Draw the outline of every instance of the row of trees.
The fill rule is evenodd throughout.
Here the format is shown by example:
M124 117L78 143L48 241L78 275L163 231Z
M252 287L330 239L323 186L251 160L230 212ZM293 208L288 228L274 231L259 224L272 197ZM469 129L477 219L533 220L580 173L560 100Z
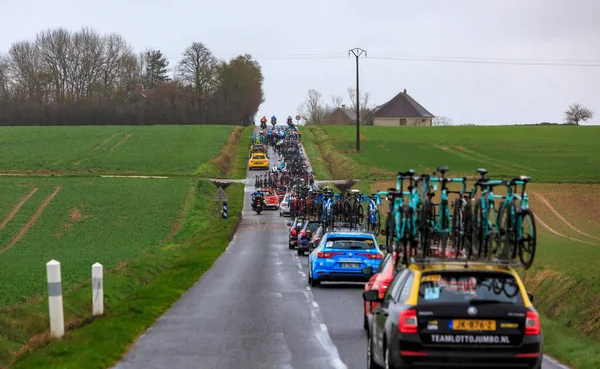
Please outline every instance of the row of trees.
M34 40L15 42L6 54L0 54L0 125L69 125L172 124L251 124L260 104L264 101L262 87L263 77L260 65L249 55L241 55L229 61L218 60L204 44L195 42L185 49L171 76L168 71L169 63L160 50L150 50L137 54L121 35L115 34L101 35L88 27L74 33L59 27L39 33Z
M310 125L318 125L322 124L324 120L330 113L344 105L355 115L357 110L356 99L356 89L348 87L347 91L350 104L344 104L344 100L342 96L336 95L331 96L331 103L327 103L323 98L321 93L314 89L310 89L306 99L297 109L300 116ZM360 125L372 125L374 116L376 110L376 106L370 104L370 92L361 93L359 101L360 107Z

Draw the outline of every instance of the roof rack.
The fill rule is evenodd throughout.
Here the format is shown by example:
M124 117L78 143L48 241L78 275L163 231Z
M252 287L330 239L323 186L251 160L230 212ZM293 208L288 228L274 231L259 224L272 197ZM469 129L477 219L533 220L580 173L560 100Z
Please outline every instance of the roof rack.
M492 266L503 267L507 269L513 268L523 267L522 263L507 260L494 258L484 259L451 258L433 257L419 258L421 257L411 257L408 262L408 265L419 265L423 268L426 265L440 264L462 266L467 269L470 266Z

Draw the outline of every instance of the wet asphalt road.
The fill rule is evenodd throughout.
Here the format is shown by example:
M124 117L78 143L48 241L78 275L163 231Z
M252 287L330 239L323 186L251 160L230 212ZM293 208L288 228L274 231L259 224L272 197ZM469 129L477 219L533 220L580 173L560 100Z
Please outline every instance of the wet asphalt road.
M287 247L288 235L284 218L280 218L278 211L266 210L260 216L251 210L250 194L254 189L254 176L266 171L253 171L248 174L243 220L231 244L210 270L166 313L140 337L131 350L115 368L121 369L184 368L275 368L289 369L366 368L366 333L362 327L362 284L325 283L312 290L307 284L307 257L299 256ZM543 369L556 369L561 367L545 360ZM275 155L271 153L271 162L275 161Z

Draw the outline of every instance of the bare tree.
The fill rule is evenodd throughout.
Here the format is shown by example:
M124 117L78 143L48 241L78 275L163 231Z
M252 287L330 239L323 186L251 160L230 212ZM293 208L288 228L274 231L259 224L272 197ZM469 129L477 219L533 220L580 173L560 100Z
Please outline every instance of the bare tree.
M452 125L452 119L448 117L442 116L437 116L433 118L432 123L433 126L448 126Z
M0 55L0 106L8 101L10 97L11 83L11 79L9 67L10 66L8 57L4 55Z
M340 108L343 104L343 97L338 95L334 95L331 97L332 103L332 108L335 109Z
M322 95L317 91L313 89L309 89L307 99L298 108L298 112L301 117L308 123L309 122L313 125L321 125L324 119L330 111L330 107L325 104L322 100Z
M191 92L194 96L192 103L193 109L198 109L205 110L206 105L213 94L218 85L218 61L209 49L203 43L195 42L185 50L183 56L178 65L176 71L177 76L182 86ZM203 114L204 119L207 114Z
M371 96L369 92L363 92L360 97L360 124L368 125L372 125L373 120L375 112L375 107L369 104L370 96ZM351 103L350 109L355 115L357 110L356 107L356 88L348 88L348 95L350 99Z
M580 122L584 122L588 120L593 118L594 112L591 110L578 103L572 103L569 107L567 111L565 111L565 117L564 119L565 123L574 124L579 125Z

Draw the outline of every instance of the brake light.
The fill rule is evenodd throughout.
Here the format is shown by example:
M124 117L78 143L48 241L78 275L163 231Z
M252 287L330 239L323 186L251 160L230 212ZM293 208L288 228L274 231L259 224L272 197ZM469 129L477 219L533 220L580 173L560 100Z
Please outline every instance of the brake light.
M301 234L302 237L306 237L306 231L303 231Z
M297 233L296 228L292 228L292 232L291 233L292 235L296 235Z
M365 256L370 259L379 259L379 260L383 258L383 255L378 253L371 253L367 254L358 254L361 256Z
M530 311L528 311L526 317L525 330L525 334L528 335L539 335L541 331L540 324L540 320L539 316L536 312Z
M399 333L417 333L417 327L418 329L417 321L417 317L416 310L405 310L400 313L399 322Z
M286 202L282 202L281 206L282 205L283 206L287 206L287 203Z
M336 252L318 252L317 257L320 258L332 258L334 256L340 254Z

